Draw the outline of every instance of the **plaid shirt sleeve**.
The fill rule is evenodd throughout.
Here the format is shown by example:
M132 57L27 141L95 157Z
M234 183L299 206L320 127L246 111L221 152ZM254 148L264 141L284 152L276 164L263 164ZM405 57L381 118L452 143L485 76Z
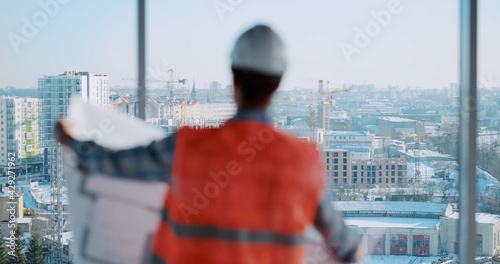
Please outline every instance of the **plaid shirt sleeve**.
M359 242L355 236L349 232L344 223L342 215L338 211L334 209L331 203L331 199L323 198L319 205L316 217L314 224L316 228L323 236L328 247L332 251L339 261L346 263L356 261L356 253L358 249Z
M171 184L172 161L174 150L176 133L163 139L153 142L146 146L141 146L130 149L115 151L111 150L99 145L92 141L83 141L73 140L70 147L74 150L78 157L78 168L85 173L100 173L116 177L148 181L163 181Z

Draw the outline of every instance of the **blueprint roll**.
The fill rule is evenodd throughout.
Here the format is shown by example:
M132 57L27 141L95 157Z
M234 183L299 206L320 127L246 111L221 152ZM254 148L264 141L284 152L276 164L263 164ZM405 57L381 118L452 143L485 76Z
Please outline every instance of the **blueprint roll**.
M77 169L76 154L70 149L65 147L64 156L64 178L67 184L70 203L70 215L71 225L74 236L70 243L70 252L77 264L90 263L145 263L148 256L150 239L158 227L163 198L168 188L166 184L157 182L144 182L128 180L102 175L85 175ZM70 134L78 140L94 140L99 144L114 150L126 149L148 144L153 141L164 137L164 132L159 128L149 125L141 120L121 114L103 110L74 98L71 102L67 121L70 126Z

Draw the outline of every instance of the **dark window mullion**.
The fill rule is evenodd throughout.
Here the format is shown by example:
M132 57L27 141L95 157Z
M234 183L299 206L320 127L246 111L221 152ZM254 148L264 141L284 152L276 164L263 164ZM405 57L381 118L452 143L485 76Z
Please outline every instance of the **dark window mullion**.
M475 253L476 246L469 245L471 241L476 241L475 206L477 201L476 188L476 177L477 149L476 139L477 129L477 38L477 0L460 0L460 120L459 149L458 157L460 174L459 183L459 208L460 214L458 230L459 238L459 258L462 263L474 263Z

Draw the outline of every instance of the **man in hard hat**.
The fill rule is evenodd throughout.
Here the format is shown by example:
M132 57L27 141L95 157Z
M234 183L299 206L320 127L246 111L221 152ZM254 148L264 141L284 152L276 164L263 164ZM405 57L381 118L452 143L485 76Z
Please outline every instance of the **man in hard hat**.
M231 54L232 70L234 78L234 96L238 109L237 114L219 128L203 129L182 128L172 136L152 143L148 146L119 151L111 151L90 141L83 142L73 139L67 132L64 121L59 122L55 130L55 138L74 149L79 158L79 168L86 173L100 173L128 179L154 180L167 182L170 187L164 202L162 221L151 245L153 253L150 263L218 263L256 263L260 264L299 263L303 261L306 228L314 224L323 236L334 259L343 262L353 262L361 256L361 251L356 240L348 232L339 213L333 210L330 199L325 198L325 169L316 145L278 131L274 128L265 112L271 101L272 94L278 87L286 66L284 44L276 33L267 26L257 25L244 33L236 42Z

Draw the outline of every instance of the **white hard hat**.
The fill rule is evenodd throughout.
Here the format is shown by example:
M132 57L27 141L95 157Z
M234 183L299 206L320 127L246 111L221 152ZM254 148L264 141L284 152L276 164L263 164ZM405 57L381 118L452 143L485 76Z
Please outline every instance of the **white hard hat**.
M239 69L255 71L255 72L267 75L275 75L280 76L284 73L287 64L284 45L281 39L270 27L263 25L256 25L241 35L236 42L230 56L231 57L232 67Z

